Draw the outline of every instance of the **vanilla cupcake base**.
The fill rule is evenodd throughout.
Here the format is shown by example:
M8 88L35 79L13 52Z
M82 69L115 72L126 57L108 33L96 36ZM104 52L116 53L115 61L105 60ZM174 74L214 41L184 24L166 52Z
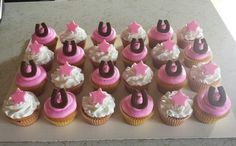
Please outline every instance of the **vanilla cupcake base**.
M213 84L208 84L200 82L201 81L196 80L193 78L189 76L188 77L188 84L191 90L195 91L196 92L203 90L205 90L209 88L211 86L217 86L221 84L221 80L218 80L212 83Z

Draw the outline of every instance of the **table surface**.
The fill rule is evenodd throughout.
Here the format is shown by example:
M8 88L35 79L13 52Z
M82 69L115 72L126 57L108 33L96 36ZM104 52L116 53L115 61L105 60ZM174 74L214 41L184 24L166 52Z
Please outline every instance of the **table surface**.
M236 129L235 107L236 98L234 98L236 91L232 85L236 79L236 67L232 65L236 56L236 45L210 1L206 0L193 1L183 0L179 1L175 0L168 1L162 0L153 1L149 0L142 1L134 0L128 2L124 0L117 1L113 0L87 1L72 1L25 3L16 3L6 4L5 14L4 19L0 25L0 71L0 106L7 95L10 87L14 81L14 76L19 65L25 45L26 40L29 39L34 29L35 24L43 21L55 28L57 32L63 31L67 22L73 19L90 34L97 25L99 20L110 21L119 34L131 21L137 20L147 30L156 23L157 19L168 19L175 30L182 27L187 22L196 19L204 30L204 34L214 54L214 61L222 68L223 84L228 94L232 100L232 111L226 118L212 125L206 125L196 121L193 116L182 125L178 127L173 127L167 126L160 122L157 114L143 125L136 127L126 124L123 120L118 110L112 117L109 122L102 126L97 127L89 125L79 116L73 123L65 127L56 127L51 125L42 118L32 126L23 128L11 124L6 121L1 113L0 120L0 142L9 141L41 141L71 141L94 140L110 140L133 139L151 139L184 138L229 138L236 137L236 134L233 129ZM124 87L120 86L114 94L118 102L127 93L123 92ZM158 98L159 95L154 84L153 84L150 90L152 96ZM77 97L79 98L92 88L88 85L86 89ZM88 68L84 71L88 74L92 70ZM189 95L194 96L193 92L187 91ZM41 101L47 96L44 94ZM122 66L121 62L117 64Z

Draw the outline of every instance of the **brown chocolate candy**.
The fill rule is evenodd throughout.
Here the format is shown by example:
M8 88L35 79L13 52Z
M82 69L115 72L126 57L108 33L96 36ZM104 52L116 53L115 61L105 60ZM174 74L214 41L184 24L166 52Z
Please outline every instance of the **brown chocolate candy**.
M167 74L167 75L172 76L177 76L181 74L182 70L182 66L179 60L172 62L174 61L168 60L167 64L166 62L165 70ZM176 71L172 71L172 64L175 63L176 67L177 67Z
M65 89L59 89L59 92L61 96L61 102L59 103L57 102L57 98L58 90L56 89L54 89L51 96L51 101L50 99L51 104L54 108L58 108L59 109L63 108L67 105L68 101L67 95Z
M140 90L142 91L134 90L133 91L131 97L131 105L134 107L138 109L143 109L147 106L148 102L148 99L146 90ZM140 105L137 101L139 97L138 94L141 93L142 97L143 100L141 104Z
M131 51L135 53L141 53L144 49L144 42L142 38L139 38L138 41L140 45L139 48L136 48L136 44L135 46L136 42L136 40L134 37L131 42L130 47Z
M211 105L215 106L220 107L224 105L226 101L226 94L224 89L223 86L221 86L217 87L218 91L220 95L220 98L217 100L215 100L214 96L216 88L212 86L211 86L208 91L208 100Z
M162 28L162 23L163 21L159 19L157 25L157 30L162 33L166 33L169 32L170 28L170 24L169 24L168 20L164 20L164 24L166 25L165 29Z
M70 42L70 43L72 47L70 51L69 50L69 42L67 41L66 40L63 44L63 54L66 56L74 56L76 54L77 50L77 46L74 40Z
M37 67L34 61L33 60L29 60L29 64L28 64L24 61L21 62L20 73L21 71L22 76L27 77L31 77L35 76L37 71ZM27 71L27 67L30 66L31 67L31 71L29 72Z
M104 62L106 61L101 61L99 65L99 73L102 77L107 78L111 77L114 73L114 68L115 70L114 65L112 61ZM104 71L105 64L106 65L108 65L109 69L109 71L107 72Z
M44 22L40 24L36 24L35 27L35 34L39 37L43 37L47 36L48 32L48 28L46 24ZM41 31L40 25L43 29L43 31Z
M110 35L112 29L111 26L110 22L107 22L106 25L107 28L105 32L103 30L103 22L101 21L100 23L99 21L98 32L101 36L106 37Z
M207 52L208 50L208 46L206 41L203 37L203 39L196 39L194 40L193 51L198 54L203 54ZM199 49L201 48L201 43L203 43L203 49Z

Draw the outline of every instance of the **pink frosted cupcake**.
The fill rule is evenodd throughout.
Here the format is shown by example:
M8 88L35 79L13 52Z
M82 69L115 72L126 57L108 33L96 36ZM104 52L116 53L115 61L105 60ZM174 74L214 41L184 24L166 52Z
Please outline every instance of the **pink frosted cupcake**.
M66 41L63 43L63 47L59 49L58 50L56 54L57 62L61 65L65 64L67 62L70 64L78 67L83 68L85 60L85 54L83 48L80 48L82 47L76 45L75 41L71 41L71 42Z
M212 52L210 48L207 44L206 40L204 38L202 39L196 39L195 38L194 43L192 47L191 45L184 49L184 62L187 67L191 67L200 63L207 63L212 60Z
M153 65L158 69L163 65L167 63L168 59L169 60L175 61L178 60L180 52L179 48L178 47L173 40L167 40L160 44L158 44L153 48L151 53Z
M82 48L84 48L86 43L87 35L87 34L84 29L83 29L77 24L73 21L72 21L66 25L67 29L61 34L60 35L60 40L63 44L66 41L75 41L76 44Z
M158 21L157 26L152 27L148 34L149 42L149 46L150 48L154 48L157 44L157 43L161 43L168 40L173 38L173 34L174 34L173 28L171 27L168 21L169 20L163 20L165 21L159 20Z
M230 99L225 92L224 88L222 86L216 87L211 86L209 89L203 90L198 93L195 98L194 105L194 114L197 119L202 122L205 123L211 124L223 118L230 112L231 106L231 101Z
M96 89L101 88L106 91L109 92L113 91L119 84L120 80L120 74L118 68L111 62L113 61L107 61L109 62L102 61L99 66L99 68L95 69L92 74L91 77L91 81L95 88Z
M152 116L154 112L153 109L154 105L153 98L147 94L148 93L144 90L138 91L140 90L133 90L132 94L125 97L121 100L120 105L120 110L124 118L128 124L137 126L142 124Z
M128 25L127 29L124 30L121 35L121 39L124 47L125 47L129 44L131 43L132 39L137 39L135 40L142 39L145 43L146 37L146 32L141 25L134 21L133 23L132 21L132 23Z
M190 23L186 24L186 26L177 32L177 43L180 48L184 49L190 45L190 46L193 45L195 39L200 39L204 37L203 35L203 31L202 28L201 28L196 20L191 21Z
M209 62L206 64L200 64L192 66L192 67L189 72L188 79L189 86L193 91L197 92L201 90L207 89L210 86L216 86L220 84L221 80L221 74L220 67L214 63L213 62Z
M44 22L40 24L36 24L35 27L35 31L33 35L32 36L32 41L33 43L36 39L37 42L46 46L52 51L54 51L57 43L58 37L57 39L57 35L55 31L52 27L48 27Z
M161 92L164 94L168 91L173 91L178 90L184 87L187 83L187 79L186 72L184 68L178 60L176 61L171 61L169 60L166 64L161 67L157 72L157 79L156 77L157 82L157 86L160 92Z
M22 61L21 63L20 70L21 71L16 74L16 85L22 90L26 91L30 91L37 95L37 96L41 94L44 90L45 86L47 82L47 74L44 68L35 64L36 63L32 60L30 60L28 65L25 61Z
M98 27L92 34L91 38L93 42L94 45L96 45L100 43L104 40L105 40L110 44L114 44L114 43L116 39L116 33L115 29L111 26L110 22L107 22L105 26L102 21L100 23L99 21L99 25Z

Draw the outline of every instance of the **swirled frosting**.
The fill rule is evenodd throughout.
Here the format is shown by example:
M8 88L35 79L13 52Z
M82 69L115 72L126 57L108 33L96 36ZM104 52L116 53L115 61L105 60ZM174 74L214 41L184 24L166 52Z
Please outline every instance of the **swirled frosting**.
M190 45L190 46L185 49L184 50L185 55L190 58L197 60L201 60L206 58L212 55L212 52L209 46L208 47L208 51L207 52L203 54L199 54L195 52L194 53L193 46Z
M182 29L182 33L185 40L192 41L197 38L203 38L204 37L202 28L199 26L196 28L196 31L192 31L188 30L187 26L186 26Z
M163 61L172 60L177 60L179 56L180 52L178 46L176 44L172 47L174 48L170 50L167 50L164 46L162 42L161 44L157 44L157 46L155 46L152 50L152 56L155 60L156 59Z
M122 36L123 39L127 41L131 42L131 41L134 37L137 41L140 37L141 38L144 40L146 39L146 32L141 25L138 29L138 32L136 33L131 33L127 27L127 29L123 31Z
M156 26L152 27L148 34L149 37L153 39L161 41L165 41L171 39L173 36L174 32L172 27L170 25L170 29L169 32L165 33L162 33L157 30Z
M67 40L67 41L71 41L74 40L76 44L77 43L78 43L82 41L86 40L87 36L87 34L84 29L80 28L82 27L77 26L75 29L75 31L70 31L68 30L64 31L61 35L60 33L60 38L61 42L63 42Z
M55 31L52 27L48 27L48 35L44 37L40 37L38 36L34 33L32 36L32 42L34 42L36 40L38 43L46 45L44 44L46 44L52 41L56 38L57 35Z
M137 62L142 60L145 59L146 55L147 57L148 51L146 47L145 45L143 51L139 53L135 53L131 51L130 46L130 44L126 46L122 51L122 53L123 57L127 59L128 60L130 60L134 62Z
M107 40L105 41L109 42L115 39L116 37L116 32L114 28L112 28L111 31L110 35L106 36L102 36L98 33L98 29L95 30L92 34L91 38L95 40L99 43L100 43L104 40Z

